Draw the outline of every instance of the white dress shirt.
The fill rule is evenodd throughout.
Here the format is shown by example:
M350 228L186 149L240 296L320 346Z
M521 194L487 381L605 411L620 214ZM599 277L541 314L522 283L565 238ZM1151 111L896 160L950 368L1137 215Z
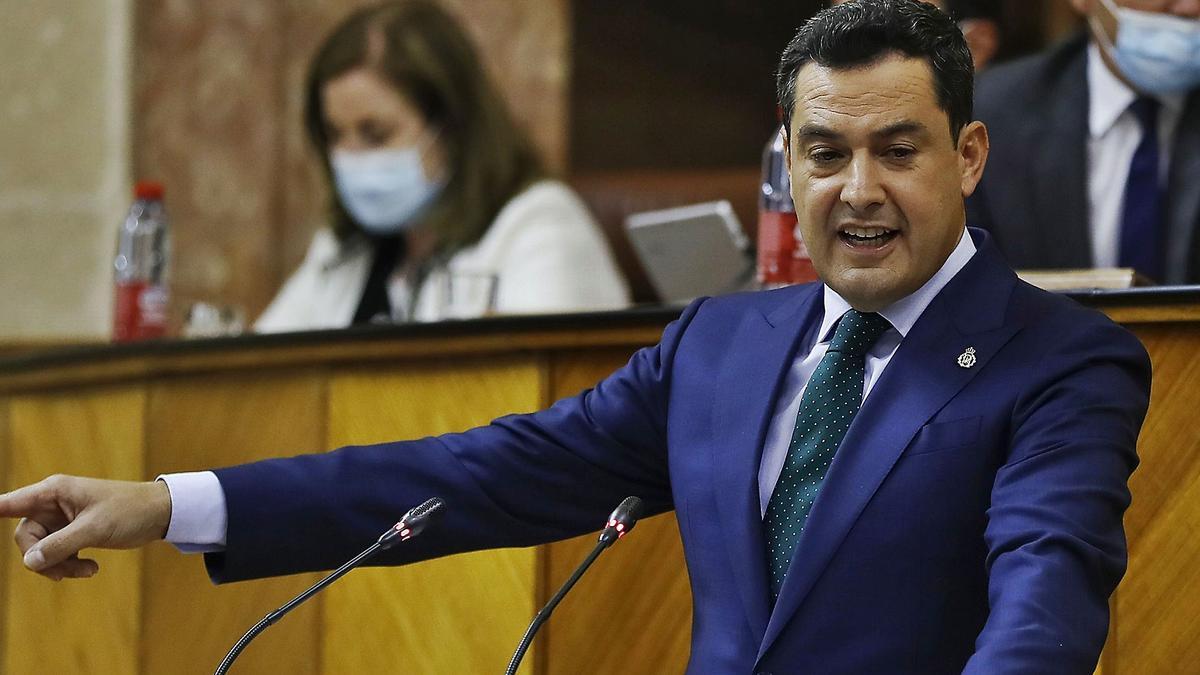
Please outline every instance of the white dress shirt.
M215 474L205 471L158 476L167 484L171 495L172 511L166 539L185 553L220 551L224 548L227 529L227 515L224 492ZM827 349L836 321L852 307L829 287L824 288L824 315L818 333L820 339L791 367L770 426L759 474L760 499L763 514L783 465L804 388ZM864 399L903 339L933 299L973 256L977 249L965 228L958 243L938 272L915 292L878 312L893 325L875 344L867 354Z
M1125 185L1134 153L1143 136L1142 128L1136 117L1128 108L1140 96L1115 75L1103 61L1099 48L1093 41L1088 48L1087 74L1089 97L1088 189L1093 266L1098 267L1117 267L1119 258L1119 246ZM1185 94L1155 97L1161 104L1158 121L1158 134L1160 150L1159 178L1162 185L1166 185L1174 136L1183 112Z
M774 411L765 441L758 478L761 514L765 517L769 501L784 465L805 388L827 350L837 322L851 307L849 303L826 285L823 292L824 312L814 345L801 351L789 370ZM974 255L977 249L965 228L959 241L940 269L918 290L878 312L892 325L866 354L863 397L864 401L904 338L934 298Z

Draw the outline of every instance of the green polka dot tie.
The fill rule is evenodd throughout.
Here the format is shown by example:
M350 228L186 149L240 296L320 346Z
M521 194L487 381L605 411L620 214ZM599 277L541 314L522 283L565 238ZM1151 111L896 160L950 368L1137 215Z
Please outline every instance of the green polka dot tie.
M834 455L861 404L864 384L865 355L877 339L891 326L881 315L850 310L841 317L828 349L805 388L784 466L769 502L764 521L772 600L777 598L798 540Z

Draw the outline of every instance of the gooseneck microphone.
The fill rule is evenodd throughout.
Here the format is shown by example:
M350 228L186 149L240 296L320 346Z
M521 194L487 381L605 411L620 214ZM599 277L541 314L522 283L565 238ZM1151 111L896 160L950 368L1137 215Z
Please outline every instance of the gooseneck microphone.
M393 526L381 535L375 543L284 605L269 614L243 635L228 653L215 671L215 675L225 675L236 659L252 640L285 615L354 568L381 551L388 549L400 542L406 541L420 534L444 507L444 500L434 497L411 509Z
M550 615L565 596L601 553L634 528L644 508L642 500L634 495L624 499L610 515L596 545L586 558L531 622L506 669L506 675L514 675L539 628L549 619Z

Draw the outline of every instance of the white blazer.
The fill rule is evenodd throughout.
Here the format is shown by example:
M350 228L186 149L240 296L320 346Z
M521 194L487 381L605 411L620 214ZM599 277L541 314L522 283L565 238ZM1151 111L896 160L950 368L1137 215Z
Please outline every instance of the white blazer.
M416 307L411 307L413 292L405 278L392 278L388 295L397 316L421 321L442 319L447 274L494 275L496 280L494 311L499 314L544 313L615 309L629 306L629 291L598 226L577 194L559 181L538 181L506 203L478 243L455 254L446 265L430 272L416 293ZM316 232L305 259L253 326L256 332L279 332L349 327L363 293L372 262L372 246L360 240L342 245L328 228Z

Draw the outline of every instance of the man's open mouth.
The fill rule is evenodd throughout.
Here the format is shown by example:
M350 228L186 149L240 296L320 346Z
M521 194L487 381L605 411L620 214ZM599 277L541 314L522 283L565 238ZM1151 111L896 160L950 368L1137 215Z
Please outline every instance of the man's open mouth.
M851 246L869 248L878 248L884 246L899 235L899 231L876 227L849 227L839 230L838 235L841 240Z

